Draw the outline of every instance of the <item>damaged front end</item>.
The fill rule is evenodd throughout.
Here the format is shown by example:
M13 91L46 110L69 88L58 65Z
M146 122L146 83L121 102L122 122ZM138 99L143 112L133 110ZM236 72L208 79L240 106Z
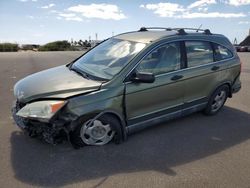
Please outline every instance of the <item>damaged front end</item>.
M48 122L40 121L35 118L25 118L17 115L17 114L20 110L26 106L27 105L18 101L17 101L13 107L12 110L13 119L14 119L18 127L19 127L26 133L31 137L33 137L41 139L50 144L51 144L55 145L64 141L65 140L69 140L69 135L70 129L69 131L70 126L66 126L71 123L73 119L75 119L74 115L65 113L62 117L57 114L51 119ZM65 110L60 110L60 114L65 112Z

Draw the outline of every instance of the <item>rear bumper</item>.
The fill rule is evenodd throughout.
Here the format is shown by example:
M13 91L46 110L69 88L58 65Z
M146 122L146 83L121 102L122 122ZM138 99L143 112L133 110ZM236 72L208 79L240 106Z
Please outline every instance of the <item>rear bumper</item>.
M234 81L231 88L231 97L232 95L233 94L239 92L241 88L240 73L239 71L239 73L234 80Z
M240 77L238 76L235 81L233 85L232 86L232 94L235 93L239 92L241 88L241 84Z

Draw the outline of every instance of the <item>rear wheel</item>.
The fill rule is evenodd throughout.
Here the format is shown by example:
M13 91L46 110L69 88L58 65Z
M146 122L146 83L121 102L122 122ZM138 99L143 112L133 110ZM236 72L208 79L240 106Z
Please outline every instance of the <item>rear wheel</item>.
M214 115L220 111L227 99L229 92L229 87L227 85L223 85L217 89L216 90L211 97L205 110L204 111L205 114L208 115Z
M121 135L121 131L120 124L119 120L115 117L110 115L104 115L96 119L95 118L91 119L85 120L80 121L79 124L76 129L71 135L71 142L75 145L73 146L81 147L85 145L104 145L108 143L114 139L116 137L122 136Z

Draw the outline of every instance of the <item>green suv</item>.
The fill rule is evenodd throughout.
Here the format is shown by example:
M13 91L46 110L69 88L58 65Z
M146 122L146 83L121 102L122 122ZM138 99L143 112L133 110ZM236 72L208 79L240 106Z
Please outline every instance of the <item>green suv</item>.
M56 144L66 138L76 147L87 145L104 145L113 140L117 143L124 141L130 133L161 122L196 112L201 111L208 115L214 115L222 108L227 98L231 98L234 93L239 91L241 87L240 77L241 67L240 60L233 46L225 36L212 33L208 30L197 30L186 28L147 28L143 27L139 31L120 34L104 41L97 46L67 65L57 67L31 75L19 81L14 88L14 94L17 100L12 112L17 125L32 136L44 139L48 143Z

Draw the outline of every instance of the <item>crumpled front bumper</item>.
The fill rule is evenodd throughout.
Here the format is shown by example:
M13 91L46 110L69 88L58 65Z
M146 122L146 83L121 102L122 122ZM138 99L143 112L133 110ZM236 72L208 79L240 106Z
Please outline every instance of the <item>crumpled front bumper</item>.
M65 122L59 121L57 121L53 123L47 123L41 122L34 120L30 120L16 115L17 113L24 105L20 105L17 101L14 106L12 108L12 115L15 122L18 127L25 132L28 133L29 136L34 137L40 138L48 143L53 144L53 145L59 143L68 138L67 132L68 132L65 128Z
M26 119L25 121L25 119L21 117L16 115L19 110L26 105L24 104L23 104L17 101L16 100L13 104L11 111L12 112L12 116L14 120L15 121L17 126L23 130L25 130L27 127L27 123L28 123Z
M12 116L15 122L18 127L24 130L27 128L27 121L23 118L16 115L17 111L15 106L14 106L11 111L12 112Z

